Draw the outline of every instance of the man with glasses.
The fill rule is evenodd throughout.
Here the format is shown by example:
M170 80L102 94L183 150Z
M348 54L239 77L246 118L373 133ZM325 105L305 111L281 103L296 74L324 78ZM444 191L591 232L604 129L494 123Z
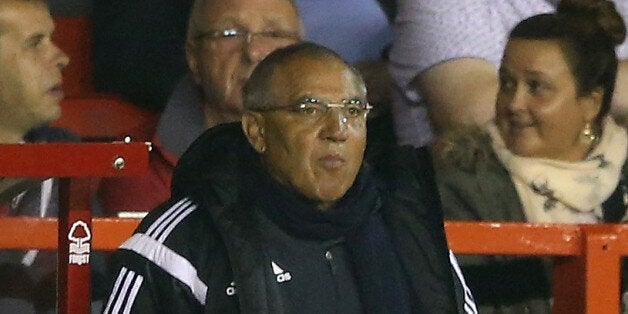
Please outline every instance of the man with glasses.
M172 198L147 216L130 239L114 254L117 276L105 309L105 313L384 313L474 313L471 295L452 270L444 232L442 215L431 169L420 165L426 154L424 149L402 148L389 153L396 166L388 168L381 164L365 165L363 159L366 143L366 119L370 109L363 78L333 51L315 44L305 42L278 49L259 64L244 87L244 112L241 123L224 124L208 130L182 156L174 175Z
M111 213L122 211L148 211L169 198L172 172L180 156L203 131L221 123L239 121L242 113L242 87L259 61L275 49L300 41L303 32L298 10L292 0L195 0L189 18L185 47L190 74L180 82L159 120L155 130L138 130L137 134L131 134L132 139L138 141L153 141L155 149L151 152L150 173L139 177L109 178L103 180L98 193L106 212Z

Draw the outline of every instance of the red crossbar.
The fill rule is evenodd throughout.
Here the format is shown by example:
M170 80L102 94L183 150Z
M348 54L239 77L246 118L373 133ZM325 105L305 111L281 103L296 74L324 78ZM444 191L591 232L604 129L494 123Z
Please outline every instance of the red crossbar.
M14 217L2 217L0 220L0 248L5 249L56 249L58 245L57 240L57 219L51 218Z
M6 177L98 177L138 175L148 170L148 154L149 148L148 144L138 143L71 143L61 144L0 144L0 176Z
M12 217L2 217L0 220L0 248L5 249L57 249L58 220L54 218ZM110 218L92 218L92 231L93 235L92 248L96 250L113 251L124 241L131 236L140 221L139 219Z
M576 256L582 254L582 226L574 225L539 225L523 223L494 223L446 222L446 228L449 245L459 254L508 255L535 255ZM0 247L21 249L30 248L56 248L56 241L49 236L52 234L56 235L57 227L57 220L53 218L5 217L0 220ZM94 238L93 247L97 250L114 250L125 240L130 237L140 221L139 219L119 218L102 218L96 217L92 219ZM621 230L628 238L628 226L619 225ZM28 227L29 231L25 234L22 226ZM628 243L620 248L628 251ZM15 236L21 233L25 236Z
M139 219L107 218L95 218L93 221L93 228L95 236L94 239L94 249L99 250L104 250L108 251L117 249L121 243L128 239L133 233L140 221Z
M478 222L471 223L465 222L447 222L447 237L450 246L454 248L457 254L473 254L494 255L498 254L513 255L547 255L560 256L579 255L581 251L581 234L580 227L575 225L535 224Z

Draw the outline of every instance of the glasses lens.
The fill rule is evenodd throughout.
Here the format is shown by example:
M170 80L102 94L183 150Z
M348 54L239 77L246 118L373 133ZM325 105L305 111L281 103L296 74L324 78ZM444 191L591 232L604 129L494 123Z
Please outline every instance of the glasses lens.
M313 117L317 118L323 116L328 108L325 105L317 101L309 99L301 103L296 106L297 110L295 111L304 116Z
M227 29L220 32L220 37L227 38L233 38L242 37L242 33L236 29Z
M246 32L242 32L236 29L225 29L223 30L213 31L209 31L199 34L196 38L197 41L210 40L223 44L238 43L246 36Z
M263 111L274 111L281 110L291 112L309 122L319 122L324 120L332 110L334 107L340 111L332 111L335 112L340 112L345 120L354 121L359 121L366 117L366 113L369 111L370 107L367 103L357 100L345 100L341 103L330 103L314 98L305 98L302 101L295 105L271 107L264 108Z
M253 40L253 36L257 40L264 44L280 46L287 45L295 41L297 37L296 33L287 32L283 31L265 31L263 32L251 33L251 40Z
M233 44L237 45L242 43L247 36L247 32L238 30L236 29L229 29L222 31L222 32L218 38L219 40L225 44Z
M349 117L357 117L364 113L365 111L365 106L359 103L348 103L350 104L345 104L344 109L345 114Z

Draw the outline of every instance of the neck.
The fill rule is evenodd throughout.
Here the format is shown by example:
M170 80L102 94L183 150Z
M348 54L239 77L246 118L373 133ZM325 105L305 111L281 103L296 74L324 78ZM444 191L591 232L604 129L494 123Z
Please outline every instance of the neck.
M587 158L599 143L599 137L594 140L585 139L581 137L582 138L578 138L574 144L574 149L572 154L568 156L565 156L564 160L571 162L577 162L582 161L587 159Z
M0 144L11 144L18 143L22 141L23 141L25 134L26 133L14 130L0 130Z
M24 137L28 132L32 128L36 126L31 123L29 124L25 123L21 117L16 117L17 113L13 110L5 108L2 104L1 107L5 110L4 114L0 115L0 144L10 144L17 143L23 141Z

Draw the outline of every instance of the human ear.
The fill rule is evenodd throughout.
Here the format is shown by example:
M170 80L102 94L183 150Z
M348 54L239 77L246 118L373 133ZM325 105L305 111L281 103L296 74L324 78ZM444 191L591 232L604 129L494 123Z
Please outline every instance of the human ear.
M597 87L588 95L581 97L580 102L583 111L583 115L586 122L591 123L596 119L600 112L602 105L604 91L602 87Z
M264 125L265 121L263 116L259 112L245 111L242 117L242 127L246 137L253 148L259 153L264 153L266 149L264 133Z

